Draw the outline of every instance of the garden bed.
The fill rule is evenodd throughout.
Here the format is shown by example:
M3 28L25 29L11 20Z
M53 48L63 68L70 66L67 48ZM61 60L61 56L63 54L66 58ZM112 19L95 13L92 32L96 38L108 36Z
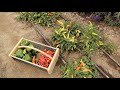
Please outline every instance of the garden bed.
M113 26L109 26L103 22L99 22L101 23L97 23L96 25L99 29L104 37L108 40L105 41L109 41L113 43L116 47L116 49L111 56L119 63L120 63L119 59L120 53L119 55L120 51L119 49L120 43L119 44L120 40L120 28L116 26L112 27ZM103 52L102 54L95 55L98 53L100 52L96 52L94 56L93 54L93 56L92 60L100 66L105 71L109 74L110 74L110 78L111 76L115 78L115 77L119 77L120 75L119 70L119 66L118 66L112 62L109 58L105 56L105 53L103 56ZM70 20L75 21L79 23L79 22L84 25L88 25L89 19L85 18L82 17L75 13L76 14L69 12L65 12L64 14L63 12L63 17L64 17ZM104 57L104 60L103 58ZM109 69L106 69L107 68Z
M119 77L120 73L119 75L119 67L115 65L113 65L113 64L110 60L110 58L105 56L105 54L99 54L98 55L96 51L92 56L89 54L87 55L90 55L92 61L93 61L107 73L109 73L107 74L111 77ZM102 32L102 35L105 36L105 37L107 40L108 41L115 43L117 46L118 47L116 51L112 52L114 53L110 55L113 57L119 62L119 44L120 46L119 41L119 28L115 28L108 26L102 22L101 23L96 25L98 27L99 27L100 32ZM68 21L66 22L70 21L78 23L87 27L89 24L89 20L85 18L83 18L77 14L76 13L66 12L62 12L61 15L62 16ZM64 59L67 63L71 61L76 61L77 59L81 59L83 55L83 53L80 52L75 50L76 51L68 51L70 50L69 48L67 53L66 51L62 53L61 51L61 47L60 49L60 53L63 57ZM51 44L53 43L50 38L53 34L53 33L57 26L58 28L59 24L58 23L58 25L53 27L49 27L38 25L37 25L41 31L42 31L44 35ZM102 74L99 74L98 78L99 77L103 77ZM45 41L44 43L42 39L42 43L48 44ZM84 49L81 49L82 52L83 52ZM81 70L85 67L83 67L79 70ZM98 52L102 52L100 51L98 50ZM69 75L73 77L71 74ZM67 49L66 47L64 50ZM78 75L77 73L75 76ZM115 32L112 31L116 30L115 31ZM93 33L94 35L96 34L94 33ZM107 35L109 37L106 37ZM71 41L70 38L69 41ZM55 69L54 73L56 71ZM90 71L88 70L87 70L88 72ZM41 40L41 35L40 38ZM63 20L62 22L64 22ZM97 54L97 56L95 55ZM58 72L60 72L59 70ZM112 30L113 29L115 30ZM115 35L112 35L113 34Z

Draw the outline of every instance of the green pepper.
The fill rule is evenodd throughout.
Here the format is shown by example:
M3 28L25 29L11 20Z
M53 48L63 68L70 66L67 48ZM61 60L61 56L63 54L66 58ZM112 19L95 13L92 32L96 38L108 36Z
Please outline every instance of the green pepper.
M23 58L24 54L23 53L23 49L18 49L15 54L16 57Z
M27 48L27 50L29 53L32 49L31 48ZM27 45L30 47L35 47L31 44Z
M35 61L36 65L38 62L38 58L36 58Z
M32 60L31 56L29 54L25 54L25 56L23 58L24 60L29 61L31 62Z
M24 49L23 52L23 54L26 54L26 49Z
M22 40L21 45L22 46L28 46L30 44L29 41L25 40Z
M36 56L35 63L38 63L38 59L39 55L37 52Z

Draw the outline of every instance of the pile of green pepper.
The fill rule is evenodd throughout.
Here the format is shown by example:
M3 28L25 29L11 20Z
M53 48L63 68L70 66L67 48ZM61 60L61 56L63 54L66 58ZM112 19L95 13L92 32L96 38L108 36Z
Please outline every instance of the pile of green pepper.
M38 52L29 48L21 48L17 49L17 51L15 52L15 56L24 60L29 61L31 62L32 60L32 56L34 56L38 57ZM27 40L23 40L20 45L23 46L27 46L34 47L33 44L32 44L28 41ZM36 63L38 61L37 57L36 59Z

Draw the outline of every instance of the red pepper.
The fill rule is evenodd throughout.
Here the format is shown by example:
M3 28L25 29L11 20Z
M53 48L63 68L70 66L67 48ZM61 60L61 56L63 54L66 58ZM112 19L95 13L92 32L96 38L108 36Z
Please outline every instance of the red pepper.
M47 50L45 49L42 51L47 52Z
M48 68L49 64L50 64L51 60L50 58L42 54L43 55L39 56L38 61L38 65ZM44 49L43 51L48 54L52 57L54 56L54 52L53 52L50 50L48 50Z

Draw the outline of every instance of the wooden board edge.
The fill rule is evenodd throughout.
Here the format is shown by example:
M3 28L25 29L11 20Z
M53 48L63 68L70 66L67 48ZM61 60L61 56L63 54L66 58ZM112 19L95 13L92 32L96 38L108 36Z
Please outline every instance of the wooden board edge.
M46 45L39 42L40 43L30 40L24 38L25 40L35 43L48 47L56 50L56 48L51 46Z
M50 74L51 74L54 68L59 56L59 48L57 48L54 56L47 70L49 75Z

